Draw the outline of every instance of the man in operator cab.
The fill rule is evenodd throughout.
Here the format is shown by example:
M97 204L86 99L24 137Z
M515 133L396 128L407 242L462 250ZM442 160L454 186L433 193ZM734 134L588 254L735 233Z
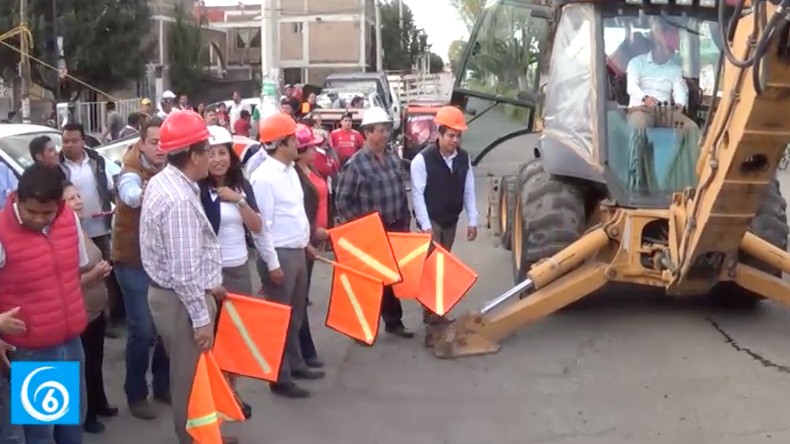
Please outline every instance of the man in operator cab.
M643 128L660 126L689 128L697 126L695 122L684 114L683 110L688 106L689 90L683 75L682 66L674 60L674 56L680 45L678 29L663 19L655 18L651 20L652 47L650 51L632 58L627 66L627 91L629 95L628 122L632 127Z

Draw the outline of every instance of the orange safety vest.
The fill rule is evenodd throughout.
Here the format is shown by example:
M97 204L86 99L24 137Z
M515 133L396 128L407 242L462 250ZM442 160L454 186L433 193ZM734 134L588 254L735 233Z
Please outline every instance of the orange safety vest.
M225 372L273 382L277 382L284 351L287 332L290 320L291 307L286 305L246 296L229 293L223 301L219 316L214 344L213 353L220 368Z
M188 404L186 430L197 444L222 444L220 429L221 423L227 421L246 421L237 401L231 389L222 373L211 352L205 352L200 355L197 365Z
M431 244L431 235L426 233L410 233L391 232L387 233L391 247L396 257L399 269L403 278L402 282L393 285L393 290L396 297L404 299L409 298L416 298L419 292L420 283L423 272L423 266L428 255L428 251Z
M456 257L440 245L435 244L435 248L425 262L417 299L422 304L433 313L443 316L457 304L474 284L479 276Z
M374 343L378 334L383 290L383 285L380 279L354 270L342 264L333 262L333 277L326 322L326 326L342 334L370 345Z
M400 282L402 278L397 262L378 211L327 230L338 262L350 268L379 279L386 285L390 285Z

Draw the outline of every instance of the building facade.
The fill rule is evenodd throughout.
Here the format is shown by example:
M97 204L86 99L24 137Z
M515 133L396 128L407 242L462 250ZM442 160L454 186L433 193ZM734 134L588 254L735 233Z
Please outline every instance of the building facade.
M320 84L327 75L332 73L364 71L375 66L375 12L374 0L276 0L279 13L279 63L285 83L307 83ZM262 32L261 25L261 7L257 5L240 5L232 7L206 7L198 4L197 10L206 20L210 28L225 31L225 48L211 48L222 53L216 55L224 60L225 75L230 78L258 78L260 74Z

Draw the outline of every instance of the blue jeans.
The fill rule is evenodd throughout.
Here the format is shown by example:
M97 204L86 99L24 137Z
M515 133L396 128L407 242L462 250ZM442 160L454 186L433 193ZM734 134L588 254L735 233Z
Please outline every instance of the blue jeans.
M169 360L161 340L157 335L148 303L147 295L150 279L144 269L116 263L114 267L115 275L121 288L126 315L127 341L125 357L126 365L126 372L124 388L129 404L144 401L148 396L148 385L146 376L150 365L154 395L163 395L169 392L170 385L169 376ZM149 351L154 346L153 357Z
M0 377L0 410L3 414L0 418L0 444L53 444L53 439L56 444L83 444L83 430L81 425L68 426L60 425L49 425L19 426L10 424L10 402L9 395L10 385L4 377ZM82 345L79 335L59 345L50 347L33 349L19 348L10 355L11 361L79 361L81 369L80 375L80 422L84 422L87 404L87 399L84 371L85 359Z

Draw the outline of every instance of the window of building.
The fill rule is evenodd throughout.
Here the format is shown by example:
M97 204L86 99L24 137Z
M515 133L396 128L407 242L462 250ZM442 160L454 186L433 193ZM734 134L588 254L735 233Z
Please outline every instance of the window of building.
M248 28L250 29L239 29L236 34L235 43L236 49L261 48L261 33L260 29Z
M295 34L301 34L303 31L303 22L295 22L291 24L292 28L292 32Z

